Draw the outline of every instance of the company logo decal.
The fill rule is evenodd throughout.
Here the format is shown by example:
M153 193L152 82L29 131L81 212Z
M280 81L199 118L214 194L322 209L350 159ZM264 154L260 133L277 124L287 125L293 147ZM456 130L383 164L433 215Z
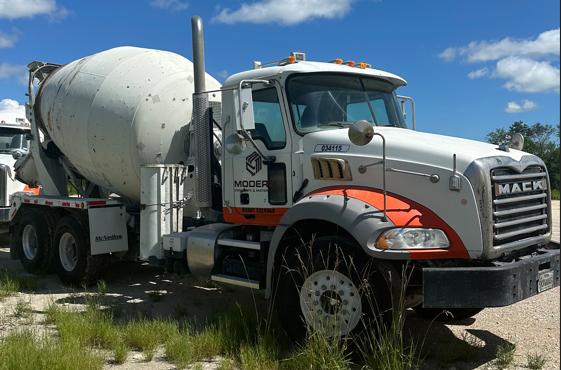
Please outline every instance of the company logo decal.
M95 238L95 242L102 242L118 240L124 239L122 235L116 235L114 234L112 235L96 236Z
M544 184L542 180L538 181L532 181L519 183L509 184L495 184L495 193L499 195L509 194L540 190L545 190Z
M256 152L254 152L246 158L246 170L253 176L255 176L262 168L262 159L260 155Z

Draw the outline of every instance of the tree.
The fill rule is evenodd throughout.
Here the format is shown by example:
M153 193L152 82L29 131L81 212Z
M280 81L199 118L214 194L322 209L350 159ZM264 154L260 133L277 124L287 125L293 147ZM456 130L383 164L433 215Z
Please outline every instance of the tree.
M486 140L490 143L499 145L509 134L512 137L515 133L521 133L524 137L524 151L535 155L541 158L547 166L550 178L551 189L560 189L560 178L561 174L560 165L560 147L559 143L560 125L554 126L548 124L544 125L539 122L531 126L523 123L523 121L516 121L507 130L503 128L498 128L494 131L486 135Z

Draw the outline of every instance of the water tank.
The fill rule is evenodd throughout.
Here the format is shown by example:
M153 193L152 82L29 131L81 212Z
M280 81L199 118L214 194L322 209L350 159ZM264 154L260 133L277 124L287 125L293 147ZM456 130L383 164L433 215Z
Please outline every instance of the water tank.
M192 95L194 91L193 63L182 56L169 52L131 47L121 47L99 53L62 66L50 74L40 85L35 104L38 123L47 133L77 171L90 181L104 188L138 202L140 198L140 166L146 164L174 164L187 160L184 145L192 115ZM220 83L207 74L206 79L207 90L220 90ZM213 99L219 99L219 93Z

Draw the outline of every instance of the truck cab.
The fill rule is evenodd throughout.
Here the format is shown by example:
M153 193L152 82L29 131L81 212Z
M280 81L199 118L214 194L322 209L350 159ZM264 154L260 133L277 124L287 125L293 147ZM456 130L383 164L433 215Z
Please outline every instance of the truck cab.
M4 116L0 117L0 223L6 223L10 221L9 211L11 202L10 198L13 193L24 191L35 191L25 184L18 181L14 169L15 162L29 151L29 142L26 136L30 133L30 128L29 124L24 117L20 117L13 113L7 112Z

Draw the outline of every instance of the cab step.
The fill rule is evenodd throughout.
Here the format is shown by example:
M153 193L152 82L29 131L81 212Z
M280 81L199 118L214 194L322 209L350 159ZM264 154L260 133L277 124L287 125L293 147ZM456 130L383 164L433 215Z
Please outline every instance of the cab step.
M241 240L233 239L218 239L218 245L223 246L227 246L247 249L256 250L260 250L261 248L261 243L259 242Z
M235 277L221 274L216 274L211 276L212 281L220 282L255 289L260 289L259 281L253 280L246 278Z

